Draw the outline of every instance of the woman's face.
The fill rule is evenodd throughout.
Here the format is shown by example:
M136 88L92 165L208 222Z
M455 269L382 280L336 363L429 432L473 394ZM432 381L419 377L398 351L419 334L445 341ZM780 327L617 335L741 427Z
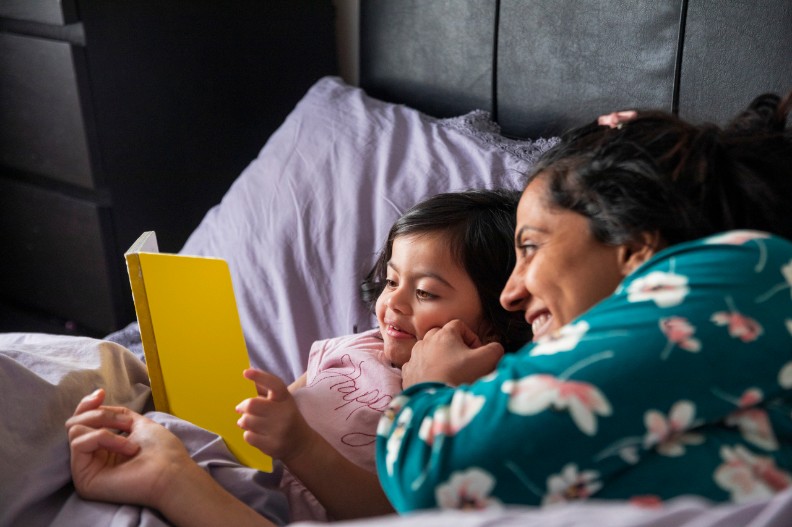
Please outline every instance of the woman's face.
M553 206L548 200L546 177L541 175L531 182L524 192L518 205L515 244L517 259L516 265L501 295L501 304L509 311L525 310L525 320L533 327L534 340L549 334L565 325L613 292L632 267L627 264L629 254L625 246L613 246L598 242L590 232L588 219L581 214Z
M386 355L395 366L400 367L410 359L413 346L432 328L438 328L455 319L460 319L484 339L483 330L488 327L483 318L483 311L476 287L469 275L454 259L445 237L440 232L399 236L394 240L388 266L386 287L377 299L375 312L384 342Z

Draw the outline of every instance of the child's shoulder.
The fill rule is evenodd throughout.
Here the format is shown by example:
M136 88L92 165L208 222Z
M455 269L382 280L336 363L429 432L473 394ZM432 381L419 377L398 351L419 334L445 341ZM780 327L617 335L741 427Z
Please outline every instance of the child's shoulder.
M383 349L383 341L381 337L379 329L375 328L374 329L352 334L335 337L315 342L313 346L313 350L321 349L326 351L331 350L362 350L377 351Z

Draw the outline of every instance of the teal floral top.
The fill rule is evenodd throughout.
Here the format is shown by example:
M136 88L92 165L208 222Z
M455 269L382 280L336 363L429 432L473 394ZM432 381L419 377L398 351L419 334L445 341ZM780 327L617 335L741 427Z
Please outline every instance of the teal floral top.
M395 399L378 426L377 467L385 491L398 511L428 508L479 508L499 503L548 504L584 498L661 500L688 493L720 501L743 501L769 496L792 484L792 242L762 232L734 231L664 249L625 279L616 292L552 336L503 358L494 373L472 384L454 388L431 382L410 387Z

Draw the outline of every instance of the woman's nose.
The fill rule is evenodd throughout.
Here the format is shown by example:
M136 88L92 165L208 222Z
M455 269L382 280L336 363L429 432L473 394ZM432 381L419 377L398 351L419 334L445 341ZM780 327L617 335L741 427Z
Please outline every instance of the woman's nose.
M528 297L528 293L524 285L521 275L515 270L510 276L503 289L500 296L500 304L508 311L515 311L524 310L525 301Z

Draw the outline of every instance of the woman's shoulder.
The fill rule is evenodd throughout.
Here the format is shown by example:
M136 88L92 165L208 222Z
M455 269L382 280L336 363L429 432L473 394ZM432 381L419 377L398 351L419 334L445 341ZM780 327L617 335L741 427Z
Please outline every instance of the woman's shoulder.
M733 230L711 235L688 243L693 246L744 246L760 248L764 245L776 247L780 250L792 251L792 241L780 236L765 231L749 230Z
M709 273L717 270L729 274L750 272L751 276L768 272L775 273L777 267L788 263L792 274L792 241L767 232L751 230L732 230L698 239L673 245L660 251L635 271L630 278L634 279L664 270L669 273L676 274L684 267L691 272L699 271Z
M765 231L749 230L731 230L690 241L674 245L657 254L660 255L666 252L675 253L694 252L698 249L709 249L713 247L729 248L740 247L739 252L750 251L760 251L770 247L776 248L780 251L792 251L792 241L782 237Z

